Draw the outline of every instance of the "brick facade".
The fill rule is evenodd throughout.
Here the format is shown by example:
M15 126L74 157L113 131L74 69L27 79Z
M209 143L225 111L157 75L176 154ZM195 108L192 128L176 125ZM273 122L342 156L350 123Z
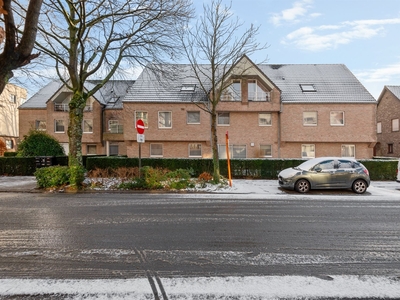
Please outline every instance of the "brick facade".
M382 92L378 100L377 112L377 116L376 121L378 125L380 122L381 132L377 134L377 139L378 143L375 148L375 156L394 157L400 157L400 132L398 128L392 128L392 122L395 122L400 119L400 99L388 88L400 88L398 87L385 87Z
M227 81L236 82L240 88L240 94L233 99L228 97L221 100L217 107L217 113L222 115L222 124L217 125L218 144L224 151L226 133L229 133L229 142L232 158L302 158L316 156L353 156L359 159L372 158L374 147L377 141L376 130L376 101L344 65L266 65L257 67L245 57L239 64L246 65L246 72L239 77L233 72L237 69L233 67ZM100 101L94 97L89 100L92 110L85 112L84 119L93 120L93 133L83 133L83 155L88 149L95 150L96 154L139 156L139 145L137 141L136 115L146 116L145 141L140 147L142 157L189 158L212 158L211 117L203 100L195 102L186 99L199 94L182 91L180 83L176 82L168 89L158 86L159 82L144 77L143 72L136 82L131 84L120 106L109 105L110 97ZM68 120L68 113L54 110L54 103L66 99L68 95L62 89L49 99L43 99L48 105L42 109L35 109L33 105L20 109L21 122L20 127L21 134L26 134L27 130L33 126L38 118L45 118L47 123L47 132L53 135L62 143L68 143L67 133L54 133L54 119ZM252 98L249 89L254 87L253 82L263 91L260 99ZM316 88L313 92L302 91L301 82ZM312 124L306 124L307 115L312 112ZM196 120L188 123L188 114ZM160 122L165 122L166 126L159 126ZM224 157L226 153L221 152L219 157Z

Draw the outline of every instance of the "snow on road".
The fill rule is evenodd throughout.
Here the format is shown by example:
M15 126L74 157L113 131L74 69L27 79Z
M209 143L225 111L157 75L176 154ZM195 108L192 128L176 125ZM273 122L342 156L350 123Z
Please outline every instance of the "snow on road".
M342 298L365 298L392 299L400 297L400 283L399 278L391 278L376 276L326 276L321 278L298 276L272 276L260 277L218 277L159 278L155 282L146 278L122 279L72 280L30 279L0 279L0 296L33 295L51 295L56 294L65 296L69 299L153 299L156 293L160 299L167 298L171 300L176 299L240 299L315 298L321 297Z

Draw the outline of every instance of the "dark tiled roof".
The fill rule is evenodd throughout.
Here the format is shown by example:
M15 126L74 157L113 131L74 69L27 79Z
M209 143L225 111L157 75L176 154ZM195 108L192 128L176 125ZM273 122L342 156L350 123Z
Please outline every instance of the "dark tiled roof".
M20 106L19 105L19 109L34 109L41 108L45 109L47 101L62 87L62 83L59 81L51 81L51 82L41 89L24 103Z
M375 99L349 70L344 64L303 64L269 65L266 64L257 66L281 91L281 99L283 103L376 103ZM173 79L157 78L150 70L145 69L131 88L126 96L124 101L143 102L178 102L204 99L205 95L201 89L196 89L196 93L181 92L182 85L188 83L198 84L190 65L176 65L172 67L170 72L175 72ZM303 92L301 88L300 84L310 84L314 86L316 92ZM207 82L210 65L200 65L207 75L203 77L203 82L209 87L211 83Z
M149 68L145 68L129 91L124 100L124 102L183 102L204 101L206 96L194 75L189 65L170 65L168 66L164 66L164 70L161 72L154 72ZM182 91L182 86L195 85L194 91ZM206 76L204 76L203 82L207 84L206 80ZM210 68L207 67L203 69L208 72ZM209 85L206 85L206 89L209 90ZM162 73L165 75L158 75Z
M97 101L102 104L107 108L122 108L122 101L126 94L130 86L134 84L134 80L111 80L106 83L100 90L96 92L94 96ZM59 81L52 81L40 90L23 104L18 108L23 109L29 109L46 108L46 104L57 92L62 87L62 83ZM86 82L86 88L89 89L93 88L96 84L101 81L91 80Z
M375 98L371 95L346 66L342 64L290 64L286 65L259 65L260 69L264 72L267 77L278 86L281 91L281 96L282 102L290 103L294 102L309 103L355 103L376 102ZM300 84L312 84L316 91L314 92L303 92L301 88Z

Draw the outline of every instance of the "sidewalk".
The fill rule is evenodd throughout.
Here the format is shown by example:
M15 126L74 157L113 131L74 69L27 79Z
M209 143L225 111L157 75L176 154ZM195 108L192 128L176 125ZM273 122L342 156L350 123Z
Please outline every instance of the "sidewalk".
M35 191L39 192L41 191L36 189L37 185L36 178L33 176L0 176L0 192L35 192Z
M220 186L210 185L202 189L187 190L193 192L223 193L232 194L252 194L275 195L299 194L293 191L284 190L279 187L277 180L235 179L232 182L232 186ZM36 177L32 176L0 176L0 192L42 192L42 190L37 189ZM393 181L372 181L370 186L366 192L372 195L379 195L383 196L387 195L394 196L398 194L400 200L400 183ZM332 190L332 194L345 193L352 193L351 190ZM102 191L115 192L115 190L104 190ZM309 193L316 193L320 191L316 190Z

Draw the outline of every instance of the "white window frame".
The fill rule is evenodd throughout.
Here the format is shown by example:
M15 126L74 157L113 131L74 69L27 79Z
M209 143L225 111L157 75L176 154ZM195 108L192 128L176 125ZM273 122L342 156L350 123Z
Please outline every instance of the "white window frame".
M380 133L382 133L382 123L381 122L377 122L377 131L378 135Z
M345 118L344 111L331 111L330 114L330 125L333 126L344 126L345 122ZM338 114L339 116L341 113L342 117L341 118L337 118Z
M269 96L269 92L261 85L259 83L256 79L249 79L248 82L248 101L269 101L270 97ZM251 88L254 84L255 89L251 90Z
M119 120L108 120L108 131L111 133L123 133L123 124L120 124Z
M233 144L229 145L229 155L231 159L242 159L247 158L247 147L245 144L241 145L236 145ZM227 159L226 150L226 145L224 144L219 144L218 147L219 158L223 159ZM244 149L244 155L240 155L238 154L239 152L237 151L243 152Z
M202 144L200 143L190 143L188 146L189 157L202 157Z
M242 96L241 81L240 79L233 79L230 84L223 93L223 100L230 101L241 101ZM237 85L239 88L237 91L235 88Z
M272 113L259 113L258 116L258 120L259 126L272 126ZM261 121L263 120L266 120L266 122Z
M353 144L342 144L341 149L341 157L355 157L355 150L356 152L355 145ZM351 154L352 151L352 156ZM351 155L346 155L349 154Z
M230 126L230 113L228 112L219 112L221 113L217 113L217 125L220 126ZM220 121L223 121L226 120L229 122L227 123L220 123ZM226 116L221 116L223 115L228 115Z
M82 132L85 133L93 133L93 119L84 119L82 122ZM86 122L88 129L89 127L89 131L88 131L84 128L86 127L85 124Z
M315 158L315 154L316 150L315 144L302 144L301 147L301 157L304 158Z
M260 147L260 157L272 157L272 145L270 144L261 144ZM271 154L265 154L269 152Z
M318 113L315 111L306 111L304 112L303 113L303 126L317 126L318 122Z
M150 157L163 157L163 144L161 143L150 143ZM159 150L157 151L161 150L161 154L158 153L154 154L155 151ZM161 149L156 149L156 147L157 146Z
M9 150L13 149L14 147L14 141L10 139L6 139L5 143L6 145L6 149Z
M187 124L200 124L200 111L187 111ZM190 115L194 116L192 115L196 114L196 116L191 118ZM192 120L195 119L195 121Z
M135 111L135 116L134 125L136 129L136 124L137 120L141 119L143 121L145 128L148 128L148 112L146 111Z
M58 120L54 120L54 132L57 133L65 133L65 126L64 121L66 120L60 119ZM57 122L62 122L62 124L63 130L61 131L57 130Z
M158 128L161 129L171 129L172 127L172 111L159 111L158 114ZM169 124L166 124L168 118L167 118L164 116L168 114L169 114ZM161 115L166 114L163 116Z
M392 132L396 132L399 131L399 119L392 119Z

